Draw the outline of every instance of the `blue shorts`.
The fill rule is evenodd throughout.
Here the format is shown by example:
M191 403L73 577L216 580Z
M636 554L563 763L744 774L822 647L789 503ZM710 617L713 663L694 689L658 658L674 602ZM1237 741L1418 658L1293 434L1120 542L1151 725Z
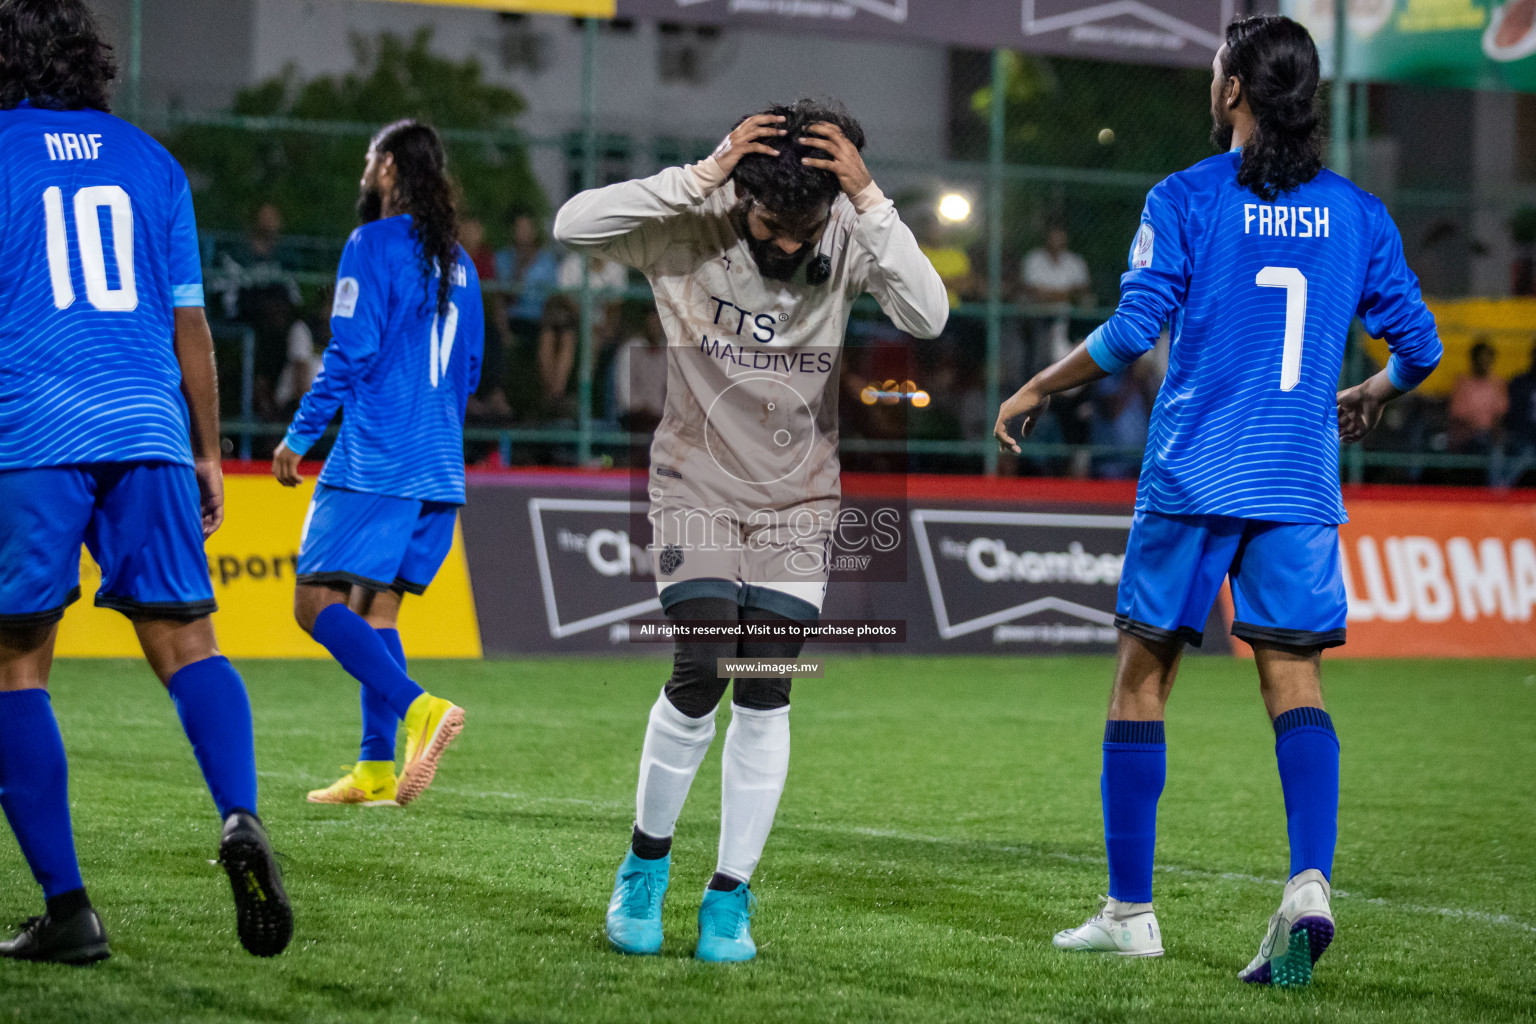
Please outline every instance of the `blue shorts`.
M199 490L193 468L182 464L123 462L0 471L0 627L46 626L61 619L65 607L79 598L80 549L83 542L103 572L95 604L138 618L198 618L217 610L204 548Z
M297 568L299 584L352 584L374 591L424 593L452 547L458 505L352 491L318 484L303 527Z
M1244 640L1321 648L1344 644L1347 605L1342 575L1337 525L1274 522L1210 515L1166 515L1148 511L1136 511L1117 595L1116 627L1152 642L1202 644L1202 630L1225 577L1231 578L1235 610L1232 634Z

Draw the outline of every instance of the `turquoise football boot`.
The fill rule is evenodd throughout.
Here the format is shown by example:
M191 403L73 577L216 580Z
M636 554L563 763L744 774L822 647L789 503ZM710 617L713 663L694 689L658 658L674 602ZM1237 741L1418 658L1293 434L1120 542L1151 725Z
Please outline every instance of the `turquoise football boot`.
M740 884L736 889L729 891L706 889L699 911L700 936L695 955L697 959L709 962L738 962L752 960L757 952L749 928L750 918L756 907L757 900L746 884Z
M670 854L658 859L641 859L631 850L619 867L606 917L606 936L615 950L630 955L653 955L659 952L663 939L661 909L669 878Z

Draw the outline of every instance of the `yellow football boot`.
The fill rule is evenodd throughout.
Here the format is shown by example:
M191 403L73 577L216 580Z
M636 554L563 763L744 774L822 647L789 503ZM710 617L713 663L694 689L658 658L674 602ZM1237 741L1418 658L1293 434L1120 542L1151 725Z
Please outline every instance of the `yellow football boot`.
M398 781L396 800L404 806L420 795L432 782L442 753L463 729L464 710L446 700L424 693L410 705L404 721L406 732L405 763Z
M310 791L307 796L307 802L325 804L353 804L365 806L399 806L393 761L360 761L341 778L327 787Z

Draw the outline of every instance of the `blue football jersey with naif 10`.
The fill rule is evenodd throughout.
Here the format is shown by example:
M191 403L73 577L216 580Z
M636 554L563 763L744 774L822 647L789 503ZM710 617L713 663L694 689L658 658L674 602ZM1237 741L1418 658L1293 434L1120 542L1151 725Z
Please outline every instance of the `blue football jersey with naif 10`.
M1088 353L1104 370L1119 371L1155 345L1166 322L1170 332L1169 369L1154 406L1136 508L1171 515L1217 515L1282 522L1334 524L1347 522L1339 486L1336 394L1350 323L1358 315L1369 333L1389 342L1389 376L1400 391L1415 388L1436 367L1442 350L1432 315L1422 301L1418 280L1407 266L1399 233L1381 202L1329 169L1270 203L1237 184L1240 151L1212 157L1157 184L1147 197L1116 314L1088 337Z
M204 305L196 227L187 177L166 149L135 127L100 110L46 110L24 102L0 113L0 470L109 462L192 462L188 420L173 343L174 307Z

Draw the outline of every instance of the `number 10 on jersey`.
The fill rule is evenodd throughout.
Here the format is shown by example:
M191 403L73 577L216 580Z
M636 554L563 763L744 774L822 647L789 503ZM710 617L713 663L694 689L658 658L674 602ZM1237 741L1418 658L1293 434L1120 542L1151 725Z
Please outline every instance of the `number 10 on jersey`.
M128 194L118 185L97 185L80 188L74 195L73 210L76 237L87 299L96 310L110 312L131 311L138 306L133 255L133 211ZM69 239L66 227L62 190L53 185L43 192L46 233L46 249L55 308L68 309L76 299L70 271ZM105 251L98 211L104 207L109 210L113 253L119 279L117 288L110 287L107 274Z

